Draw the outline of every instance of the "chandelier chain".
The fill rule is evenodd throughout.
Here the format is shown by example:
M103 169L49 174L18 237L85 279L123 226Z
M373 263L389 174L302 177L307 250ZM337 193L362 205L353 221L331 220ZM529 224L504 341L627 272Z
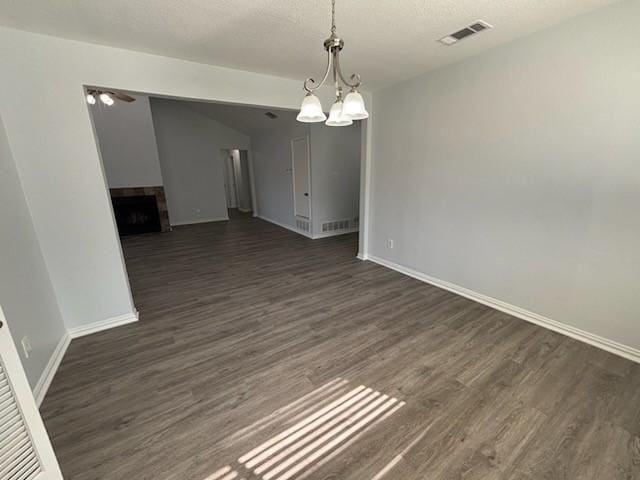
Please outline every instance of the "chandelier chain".
M336 31L335 12L335 0L332 0L332 25L331 32L332 36L335 36L336 35Z

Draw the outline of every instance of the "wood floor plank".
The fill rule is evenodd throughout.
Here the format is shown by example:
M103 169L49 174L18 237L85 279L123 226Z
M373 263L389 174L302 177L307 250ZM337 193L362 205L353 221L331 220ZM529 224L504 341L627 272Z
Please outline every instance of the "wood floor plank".
M382 267L356 259L357 235L311 240L255 218L237 215L231 221L178 227L169 233L125 237L122 243L135 302L140 312L140 322L73 340L43 404L42 412L66 480L118 480L131 478L161 480L204 480L218 470L248 480L262 478L239 460L245 453L291 429L306 428L284 453L270 454L263 461L277 465L319 443L296 462L319 456L290 478L294 480L472 479L495 480L585 479L640 479L640 366ZM363 412L375 402L368 400L341 417L339 399L360 386L371 389L372 398L395 400L397 409L368 419ZM345 382L325 395L314 393L332 382ZM336 406L313 421L314 415L336 402Z

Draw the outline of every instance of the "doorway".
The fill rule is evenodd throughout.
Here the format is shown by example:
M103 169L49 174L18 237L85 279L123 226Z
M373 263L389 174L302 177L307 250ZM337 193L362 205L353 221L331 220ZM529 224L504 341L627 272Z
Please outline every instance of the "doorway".
M310 220L311 216L310 185L310 163L309 140L308 136L296 138L291 140L292 169L294 198L294 212L295 216Z
M253 180L252 178L248 150L244 149L221 149L221 158L224 175L224 188L228 213L230 219L241 217L246 217L253 216L254 210Z

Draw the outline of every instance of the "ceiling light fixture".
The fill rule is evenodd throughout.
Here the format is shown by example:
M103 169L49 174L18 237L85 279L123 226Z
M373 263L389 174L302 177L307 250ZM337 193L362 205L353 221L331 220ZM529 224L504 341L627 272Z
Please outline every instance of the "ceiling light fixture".
M364 100L358 89L362 84L360 76L356 74L351 75L350 81L345 79L340 66L339 55L344 46L344 41L336 36L335 11L335 0L332 0L332 20L331 35L324 43L324 47L327 52L327 66L322 80L318 83L312 78L305 79L304 88L306 95L303 100L297 120L306 123L313 123L325 121L327 126L344 126L351 125L354 120L367 119L369 115L365 107ZM314 94L326 81L332 72L336 95L336 101L331 107L328 121L322 107L320 99ZM343 100L343 88L340 82L351 89Z
M110 106L114 105L116 99L128 103L135 101L135 98L129 95L119 92L99 90L94 88L89 88L86 92L86 100L89 105L96 105L98 97L104 105Z
M102 93L99 97L103 104L110 106L114 104L114 100L106 93Z

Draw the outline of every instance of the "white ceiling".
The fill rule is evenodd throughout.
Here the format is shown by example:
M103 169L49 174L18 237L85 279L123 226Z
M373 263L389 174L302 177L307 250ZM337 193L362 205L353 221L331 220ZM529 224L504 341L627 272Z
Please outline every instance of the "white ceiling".
M324 63L323 41L328 35L330 23L330 0L0 0L0 25L90 42L298 79L319 75ZM366 89L373 90L403 80L561 22L569 18L617 2L610 0L337 0L338 33L346 42L342 65L348 72L357 71L362 75ZM449 48L435 41L479 19L492 23L496 28Z

